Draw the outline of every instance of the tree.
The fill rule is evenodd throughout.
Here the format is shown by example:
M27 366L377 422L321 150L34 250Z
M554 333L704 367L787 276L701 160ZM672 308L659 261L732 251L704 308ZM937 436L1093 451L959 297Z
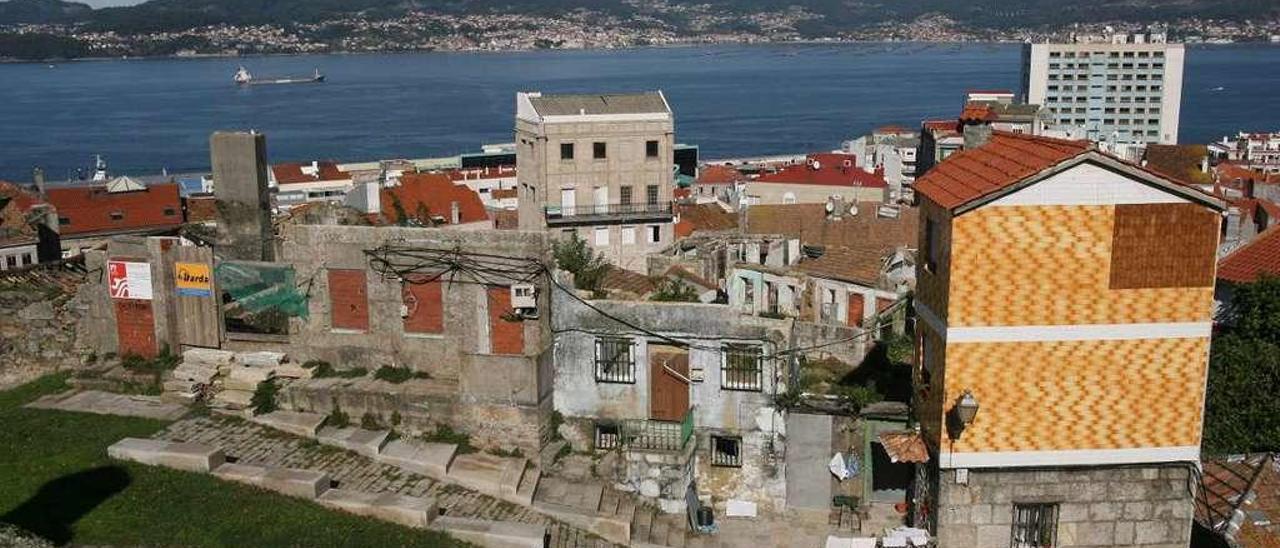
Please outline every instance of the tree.
M601 254L596 254L587 244L585 240L581 238L575 233L570 239L556 242L553 247L553 253L559 268L574 274L575 288L587 290L597 291L611 266Z
M1280 390L1280 278L1265 277L1253 283L1233 286L1233 297L1222 316L1224 327L1213 341L1210 360L1203 445L1206 451L1212 454L1275 451L1280 448L1280 400L1275 396Z
M658 283L655 291L650 298L651 301L668 302L698 302L698 291L682 279L665 278Z

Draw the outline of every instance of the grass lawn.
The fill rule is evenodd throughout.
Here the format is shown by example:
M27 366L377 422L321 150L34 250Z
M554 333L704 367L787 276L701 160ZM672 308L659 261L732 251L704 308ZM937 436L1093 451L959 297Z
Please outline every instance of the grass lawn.
M146 437L166 426L164 421L21 408L35 397L65 389L65 376L53 375L0 394L0 522L11 523L60 544L176 546L461 546L460 542L438 533L422 531L331 511L310 502L219 480L213 476L112 461L106 455L106 447L124 437Z

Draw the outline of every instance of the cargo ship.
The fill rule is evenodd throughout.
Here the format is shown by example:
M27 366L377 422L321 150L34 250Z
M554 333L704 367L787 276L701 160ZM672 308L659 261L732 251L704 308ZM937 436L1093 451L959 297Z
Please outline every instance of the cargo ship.
M316 68L312 76L298 77L272 78L258 78L253 76L244 66L240 66L234 77L234 82L239 85L293 84L318 83L324 82L325 76Z

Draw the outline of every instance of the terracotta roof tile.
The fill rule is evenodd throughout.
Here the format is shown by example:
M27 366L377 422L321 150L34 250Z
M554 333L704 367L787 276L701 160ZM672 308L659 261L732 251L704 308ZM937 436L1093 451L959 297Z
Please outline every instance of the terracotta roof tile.
M691 205L677 204L676 211L679 216L679 222L675 225L676 237L681 238L686 237L700 230L713 231L735 229L738 224L737 214L726 211L718 204L713 203L709 204L695 204Z
M494 199L500 199L515 198L518 196L517 189L512 188L510 189L495 189L490 192L490 196Z
M897 218L877 217L872 207L864 207L862 212L857 216L843 215L839 221L827 218L824 204L789 204L785 205L756 205L749 208L745 234L780 234L788 238L799 239L803 245L824 246L833 256L825 261L818 259L812 267L815 274L862 283L874 283L878 278L881 259L900 247L913 249L917 246L918 210L914 208L902 208ZM810 268L804 266L806 261L802 259L797 268Z
M1217 277L1223 280L1239 283L1247 283L1255 281L1261 274L1280 275L1280 224L1267 229L1250 242L1235 250L1219 261Z
M445 224L451 224L452 204L456 202L459 207L459 224L463 224L488 220L489 216L477 193L464 185L453 183L447 175L436 173L405 173L400 180L400 185L381 189L381 208L383 217L390 223L398 223L401 214L395 205L398 201L405 215L415 219L420 215L420 209L425 209L429 216L435 218L443 218ZM428 222L423 219L416 219L421 222Z
M186 214L188 222L197 223L211 221L215 221L217 217L216 205L217 201L215 198L211 197L192 197L185 199Z
M288 184L321 181L338 181L351 179L351 175L340 170L336 162L330 161L320 161L316 164L318 169L315 175L306 174L303 170L311 167L311 163L284 163L271 166L272 173L277 184Z
M896 248L892 247L862 246L858 247L836 246L827 246L819 258L804 258L795 266L799 270L814 276L851 282L873 287L877 285L885 258Z
M622 292L628 294L634 298L643 298L654 291L657 286L654 280L647 276L617 267L610 267L601 282L601 289Z
M742 174L736 167L721 165L704 165L699 168L698 176L694 184L728 184L744 179Z
M996 116L989 104L984 102L970 102L965 105L959 118L961 121L978 121L982 122L995 120Z
M808 155L804 164L787 166L775 172L762 174L753 182L766 183L804 184L849 187L859 186L864 187L882 188L888 185L881 174L868 172L856 166L856 158L853 154L830 153L817 153ZM816 162L817 170L813 167Z
M1274 455L1266 454L1250 454L1237 461L1219 459L1202 462L1201 495L1196 498L1195 519L1208 529L1223 532L1237 507L1246 514L1235 539L1239 545L1254 548L1280 548L1280 529L1275 525L1280 519L1280 470L1277 466ZM1269 525L1255 524L1254 514L1269 521Z
M183 221L178 183L151 184L145 190L111 193L102 185L79 185L49 188L45 191L47 199L56 209L60 218L60 232L64 237L93 233L134 231L144 229L160 229L178 227Z
M878 439L893 463L924 463L929 461L929 454L925 441L919 432L913 431L888 431L879 433Z
M991 194L1017 183L1030 176L1090 150L1090 144L1084 142L998 132L993 132L991 139L983 146L959 152L939 164L915 182L915 190L941 206L950 209Z
M1200 170L1208 155L1208 148L1204 145L1167 145L1151 144L1146 147L1144 157L1145 167L1166 177L1186 184L1207 185L1213 182L1213 175Z

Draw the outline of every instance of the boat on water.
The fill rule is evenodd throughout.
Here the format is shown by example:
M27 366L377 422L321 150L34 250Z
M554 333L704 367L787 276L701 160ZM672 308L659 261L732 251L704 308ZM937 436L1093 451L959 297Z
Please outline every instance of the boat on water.
M318 83L324 82L325 76L316 68L312 76L290 77L278 78L274 77L264 78L258 77L254 77L244 66L240 66L233 79L236 84L241 85L293 84Z

